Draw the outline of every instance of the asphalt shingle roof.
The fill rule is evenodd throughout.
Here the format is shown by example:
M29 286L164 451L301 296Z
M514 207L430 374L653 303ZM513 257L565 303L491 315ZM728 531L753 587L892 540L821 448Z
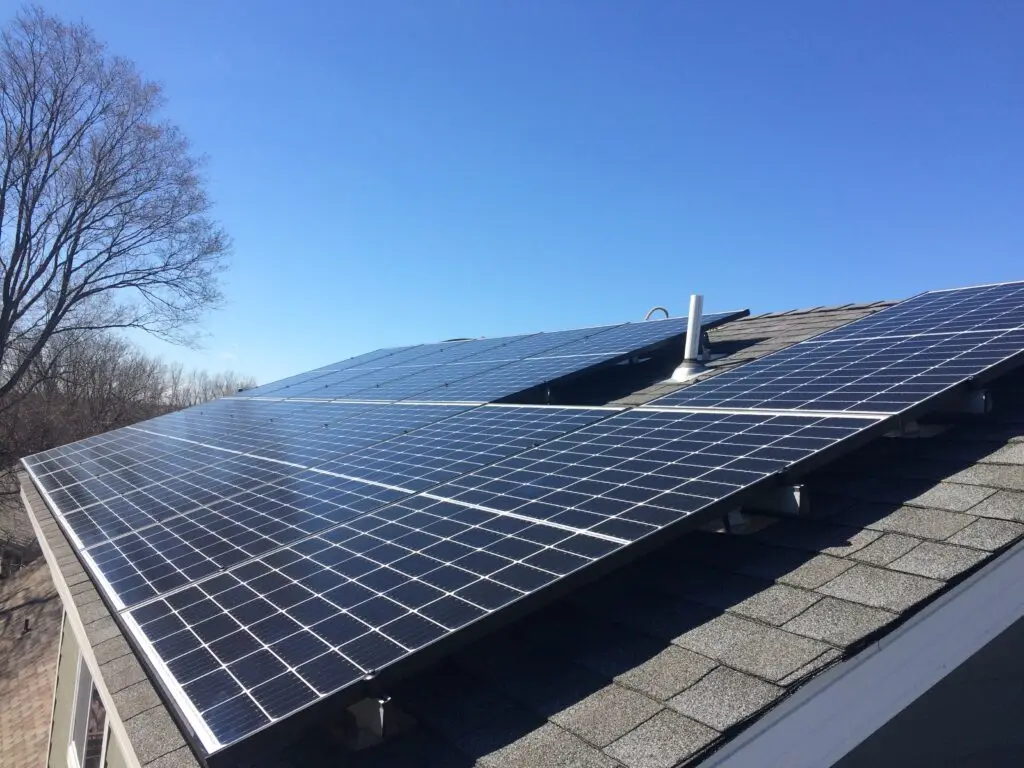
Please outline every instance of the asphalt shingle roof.
M899 623L926 601L1018 540L1024 529L1024 378L1017 376L994 385L996 410L926 438L883 438L804 480L810 496L810 516L777 520L757 516L738 532L696 531L480 641L389 691L395 705L416 718L418 725L381 746L345 755L345 766L588 766L642 768L696 762L802 683ZM25 487L101 660L141 762L148 766L196 765L192 756L52 519L28 482ZM735 366L886 306L882 303L757 316L713 330L714 370ZM340 750L326 729L318 729L284 746L267 764L290 765L338 764ZM621 404L641 404L680 385L660 381L614 399Z

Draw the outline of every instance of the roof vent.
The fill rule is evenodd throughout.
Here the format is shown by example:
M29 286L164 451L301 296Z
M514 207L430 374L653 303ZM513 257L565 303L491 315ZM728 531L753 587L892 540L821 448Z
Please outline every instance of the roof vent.
M705 370L706 350L701 349L703 296L699 294L693 294L690 298L688 322L685 344L684 360L680 366L676 368L672 375L672 380L681 382L694 378Z

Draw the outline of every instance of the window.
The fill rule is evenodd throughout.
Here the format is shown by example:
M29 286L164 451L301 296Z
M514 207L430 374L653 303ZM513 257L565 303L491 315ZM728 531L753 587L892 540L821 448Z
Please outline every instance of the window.
M88 667L80 656L74 708L68 753L69 766L80 768L102 768L106 736L106 714L105 707L99 695Z

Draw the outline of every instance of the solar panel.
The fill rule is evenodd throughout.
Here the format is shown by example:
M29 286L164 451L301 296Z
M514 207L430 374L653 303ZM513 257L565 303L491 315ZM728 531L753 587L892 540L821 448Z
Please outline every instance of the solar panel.
M136 426L151 433L225 450L239 452L300 466L310 466L451 416L464 410L463 406L398 404L385 407L373 404L324 402L308 403L226 400L216 412L177 422L172 429L167 427L168 422L153 420ZM235 413L235 405L245 406L248 413Z
M450 418L430 424L407 434L349 454L318 466L322 469L415 491L420 491L534 446L615 413L615 409L525 406L485 406L464 411Z
M632 541L723 499L832 446L875 424L875 419L673 412L638 408L585 427L536 448L498 462L432 490L432 495Z
M968 332L981 332L992 334L1024 327L1024 281L1001 284L927 292L902 302L885 310L817 337L821 341L834 341L850 338L858 339L903 337L924 334L956 334Z
M1024 345L1024 283L926 293L870 316L662 397L656 405L695 408L799 410L899 413L970 379L977 381L1020 356Z
M130 611L127 622L142 647L168 669L168 686L183 691L190 721L210 752L345 687L357 685L363 678L603 558L645 535L659 530L875 423L873 419L718 415L636 410L609 417L440 487L430 494L408 497L272 551L259 561L245 563Z
M615 409L485 406L466 414L464 407L398 404L385 407L358 404L222 401L214 405L158 419L32 458L26 463L49 501L59 510L66 528L120 607L128 606L372 509L608 415ZM104 462L123 453L125 434L136 453L129 468L118 458L110 466L124 469L80 477L56 475L66 463L80 461ZM189 449L169 455L163 444L178 441Z
M280 386L269 385L243 393L242 398L261 396L327 400L350 399L390 402L409 399L448 402L491 402L597 365L611 362L685 334L688 321L685 317L546 333L425 345L404 349L368 362L325 372L315 377L301 376ZM745 315L744 311L706 314L702 318L702 328L708 329Z
M413 497L272 553L263 560L232 569L127 613L124 619L137 641L183 694L178 701L209 754L342 688L355 684L367 675L619 548L621 542L434 499Z
M414 347L397 347L376 350L306 372L245 391L247 396L264 396L277 391L287 389L331 373L335 373L346 369L375 361L379 361L390 356Z

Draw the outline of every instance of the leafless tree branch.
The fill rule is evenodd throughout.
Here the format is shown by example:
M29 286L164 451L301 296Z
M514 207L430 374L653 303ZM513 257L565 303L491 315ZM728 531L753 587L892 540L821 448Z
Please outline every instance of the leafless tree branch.
M158 86L143 80L129 61L109 54L85 25L65 24L35 7L19 14L0 35L0 402L18 389L53 338L107 328L139 328L174 342L193 342L191 330L204 312L221 302L218 278L230 245L226 234L210 217L210 205L200 176L201 160L191 154L187 140L177 127L159 118L163 100Z

